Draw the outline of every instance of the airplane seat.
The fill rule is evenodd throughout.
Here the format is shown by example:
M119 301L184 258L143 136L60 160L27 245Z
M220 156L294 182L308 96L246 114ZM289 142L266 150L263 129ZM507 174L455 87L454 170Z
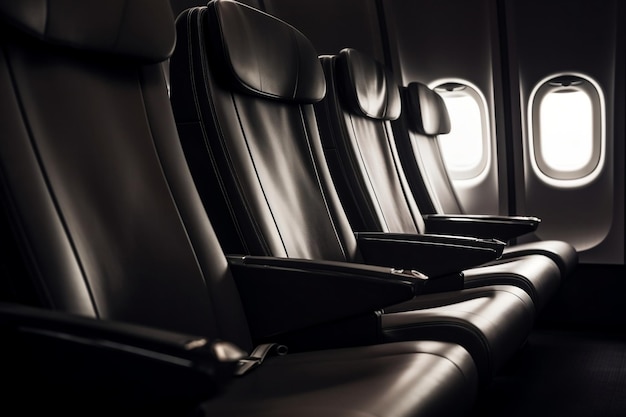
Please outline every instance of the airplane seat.
M370 414L383 416L462 415L470 408L476 393L476 368L468 352L458 345L434 341L419 341L273 356L241 358L238 349L254 354L250 329L233 275L193 184L180 144L160 63L169 57L175 44L175 24L168 1L76 1L0 2L0 87L2 104L0 154L0 211L26 267L21 279L31 281L40 308L0 304L1 368L12 371L5 381L1 414L126 415L209 415L232 416L311 415L352 416ZM257 368L224 382L214 374L221 356L239 370L251 362ZM382 286L402 287L395 300L410 298L413 286L400 281ZM297 270L275 269L295 279ZM333 308L323 296L324 313ZM172 404L176 392L184 398Z
M472 219L484 218L493 222L524 222L529 218L521 216L469 216L464 214L445 167L437 136L449 133L451 128L448 111L442 97L427 86L419 82L413 82L402 88L403 106L404 111L401 118L394 123L393 127L400 158L413 194L419 197L425 207L431 207L430 215L425 215L427 226L436 226L438 222L450 224L466 221L471 223ZM510 259L520 255L541 254L548 257L558 265L563 278L569 276L578 262L578 256L574 247L567 242L554 240L545 240L507 245L503 252L503 258ZM514 239L533 230L522 230L518 233L507 237ZM538 227L540 219L533 219Z
M325 95L326 85L318 55L307 38L293 27L282 21L248 6L233 1L213 1L206 7L187 10L177 18L178 44L170 62L171 99L182 145L204 206L216 227L216 232L226 252L249 260L259 256L274 256L302 264L347 262L356 267L367 260L344 212L326 166L313 107ZM459 343L469 350L477 365L481 381L488 381L522 346L533 324L535 308L528 294L516 287L502 285L489 287L420 295L403 306L379 317L381 333L376 336L376 342L434 338ZM272 299L282 286L257 284L257 299ZM404 276L424 276L397 266L368 263ZM398 239L398 247L412 247L414 242ZM260 312L256 310L247 315L252 321ZM267 332L281 339L290 335ZM455 263L438 260L437 264ZM352 333L349 326L342 332Z
M390 71L374 59L350 48L346 48L336 55L320 57L327 78L328 92L325 100L316 105L324 151L341 198L353 210L347 210L352 225L358 231L401 233L419 235L429 234L426 224L409 188L395 144L390 121L397 119L403 111L399 89ZM514 258L493 260L464 270L464 284L466 288L503 283L516 285L528 292L536 304L538 312L544 307L558 287L561 279L559 270L551 260L544 256L526 254Z

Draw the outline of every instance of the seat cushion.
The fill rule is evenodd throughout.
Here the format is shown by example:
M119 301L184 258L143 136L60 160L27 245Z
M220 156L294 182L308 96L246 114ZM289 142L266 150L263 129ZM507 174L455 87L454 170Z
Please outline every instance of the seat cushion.
M502 258L465 271L465 288L470 288L488 285L502 284L513 285L523 289L531 296L537 312L542 311L551 298L555 295L560 285L561 280L559 270L556 264L546 256L538 255L523 255L518 257Z
M419 341L388 344L337 350L330 350L289 355L267 359L260 367L234 382L223 396L201 406L206 416L280 417L284 416L315 417L324 416L363 417L368 416L409 417L445 415L450 416L463 415L471 406L476 393L476 371L468 351L457 345L431 341Z
M382 316L382 326L385 339L389 341L399 341L429 338L461 344L470 352L478 369L480 381L487 381L496 373L501 370L504 364L513 357L524 343L534 323L535 309L532 299L525 291L517 287L505 285L495 285L419 296L412 300L387 308Z
M539 254L550 258L558 267L561 273L561 276L565 278L571 274L578 263L578 254L573 246L567 242L555 240L548 240L544 241L537 241L525 243L519 243L505 248L502 257L506 259L531 254Z

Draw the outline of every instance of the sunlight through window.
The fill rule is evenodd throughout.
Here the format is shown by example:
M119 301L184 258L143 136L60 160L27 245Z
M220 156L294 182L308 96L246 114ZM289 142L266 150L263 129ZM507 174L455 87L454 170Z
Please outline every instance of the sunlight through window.
M478 90L464 81L436 82L434 89L443 98L449 114L451 126L450 134L439 135L439 144L445 165L451 177L455 179L471 179L480 176L485 170L489 156L487 117L486 105L482 96Z
M540 128L540 151L546 164L555 170L572 172L579 170L584 167L592 157L593 146L592 115L592 105L588 95L581 91L573 90L566 90L561 92L551 93L545 96L541 103L539 120Z
M459 171L465 171L470 170L480 164L482 158L483 148L481 118L480 110L475 100L467 94L454 93L452 94L444 94L443 98L450 115L451 127L450 133L445 135L440 135L440 143L445 162L451 169Z
M603 162L604 154L604 131L603 100L598 86L590 80L577 75L558 75L545 80L537 85L531 95L529 105L529 138L533 167L539 176L547 182L562 186L576 186L591 180Z

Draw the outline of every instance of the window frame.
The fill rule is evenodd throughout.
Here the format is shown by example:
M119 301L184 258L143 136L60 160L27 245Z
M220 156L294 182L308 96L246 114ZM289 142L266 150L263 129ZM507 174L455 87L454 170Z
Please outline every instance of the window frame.
M469 168L459 169L452 166L447 162L441 143L443 135L438 135L437 139L439 143L444 164L451 178L456 181L473 182L480 182L488 174L492 156L491 135L489 112L487 101L481 90L474 84L465 79L455 78L437 79L428 85L446 101L446 91L442 91L442 86L446 84L457 84L464 88L462 93L472 98L477 105L480 114L482 153L480 161ZM451 125L453 129L454 122L450 113Z
M559 187L580 187L593 181L599 174L604 166L606 143L606 122L604 94L598 83L590 77L581 73L567 72L553 74L544 78L535 85L529 97L527 112L528 123L527 128L527 144L529 151L528 157L535 175L548 184ZM552 166L547 160L542 151L540 116L542 101L550 94L557 94L564 91L579 91L585 93L591 102L592 114L591 113L592 123L591 153L587 162L581 167L574 170L560 170ZM563 84L562 80L570 80Z

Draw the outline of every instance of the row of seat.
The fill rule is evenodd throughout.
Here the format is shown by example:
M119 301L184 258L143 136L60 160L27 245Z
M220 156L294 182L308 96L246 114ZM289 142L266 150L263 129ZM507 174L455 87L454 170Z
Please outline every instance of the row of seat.
M322 57L327 79L323 78L312 47L301 48L306 39L294 45L281 32L294 29L276 19L244 7L237 14L237 19L248 12L256 22L245 38L228 32L229 27L241 27L242 21L231 22L229 13L221 11L220 33L210 33L203 25L212 11L202 8L189 10L179 17L179 45L171 61L172 100L182 142L203 201L212 218L219 219L218 236L228 253L370 263L426 272L436 278L431 283L452 282L463 266L474 266L495 258L483 251L494 242L438 235L419 235L417 209L406 188L387 121L398 117L400 110L399 91L381 65L353 50L345 50L335 57ZM502 290L518 291L514 288L490 287L495 284L513 284L527 291L539 311L557 288L562 276L552 257L573 264L572 247L562 242L552 242L555 251L547 256L522 251L518 257L495 261L462 272L465 290L421 296L405 304L385 308L382 317L383 340L404 340L422 337L436 337L460 343L470 350L482 371L491 376L510 356L520 340L505 332L525 333L511 326L498 335L476 323L492 315L481 306L467 307L467 303ZM459 321L481 334L474 339L441 329ZM476 339L486 338L489 346L497 346L501 340L517 340L503 353L475 345ZM359 222L358 213L376 213L370 217L375 219L384 205L387 211L374 220ZM473 319L459 318L458 309L473 311ZM405 233L354 233L354 224L366 230L372 231ZM490 304L502 308L514 308L507 301ZM343 204L351 205L354 214L346 216ZM251 37L255 31L278 36ZM253 77L247 77L250 68L254 68ZM316 102L317 112L310 111Z
M504 239L503 235L490 236L486 234L495 228L493 223L498 222L501 228L526 224L526 232L537 226L539 220L530 218L495 216L484 217L454 216L438 217L430 216L424 219L405 175L404 166L415 164L415 159L401 162L390 121L398 119L402 108L399 90L392 75L379 63L353 49L345 49L335 56L321 57L329 89L326 99L317 104L326 156L341 198L348 208L347 213L352 225L359 231L413 234L427 236L424 232L468 235L481 238L494 237ZM562 276L568 276L576 261L576 253L571 245L559 240L534 244L507 246L500 258L464 271L466 288L499 283L508 283L522 287L530 294L538 310L542 309L558 287ZM405 113L419 117L425 113L432 118L443 118L436 111L443 111L443 101L438 101L439 106L429 106L435 93L430 90L431 96L416 109L407 104ZM420 102L419 97L414 97L412 87L405 90L406 104ZM436 276L438 271L423 261L423 271ZM418 149L409 149L410 154L426 159ZM459 220L472 225L473 229L457 227ZM435 256L435 261L441 265L441 259ZM558 271L554 265L563 265ZM510 234L505 240L512 240Z
M437 139L438 135L449 133L451 128L448 112L442 97L422 83L412 82L401 90L403 106L406 110L404 118L400 118L392 124L395 139L398 146L400 159L413 195L426 207L424 218L426 230L436 233L457 233L480 237L489 236L509 242L534 230L539 226L540 219L534 217L516 216L482 216L464 214L444 165ZM562 277L568 277L578 263L578 256L574 247L565 241L547 240L528 243L514 243L504 249L502 257L507 259L528 254L540 254L549 258L558 266Z
M175 28L168 1L84 1L69 8L62 0L38 4L13 2L0 5L1 27L0 78L3 106L0 163L4 239L13 250L3 254L3 300L12 302L0 305L0 326L5 337L3 367L13 382L6 407L25 407L18 399L24 392L50 400L27 405L40 411L60 410L69 413L149 412L160 415L280 416L284 415L383 416L463 415L470 409L478 391L519 350L533 326L541 286L510 285L514 275L532 281L536 273L560 277L555 262L542 255L523 255L505 265L477 266L500 257L505 245L494 239L418 235L422 230L392 234L352 229L323 148L321 121L314 107L331 90L317 54L308 40L292 26L252 8L229 0L217 0L179 15ZM491 268L497 271L479 285L464 285L474 269ZM169 90L162 66L169 58Z
M534 217L508 216L479 216L461 215L460 207L444 165L436 140L438 134L449 133L451 126L443 98L423 84L414 81L399 91L392 74L378 62L348 47L336 55L321 57L329 88L326 99L316 105L321 121L322 139L329 164L351 222L357 230L409 233L440 233L499 239L508 242L537 228L541 220ZM507 246L501 257L507 260L526 255L542 254L557 264L562 277L569 276L577 262L577 254L572 246L562 241L541 241ZM419 201L433 200L432 195L436 199L439 212L448 216L424 215Z

